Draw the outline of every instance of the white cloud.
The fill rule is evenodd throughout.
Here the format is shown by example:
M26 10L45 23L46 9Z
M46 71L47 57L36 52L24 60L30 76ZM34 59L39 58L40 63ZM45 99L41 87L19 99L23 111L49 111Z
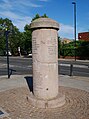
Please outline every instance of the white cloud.
M6 11L4 12L0 12L0 14L1 16L9 18L11 21L12 19L13 24L19 28L21 32L22 31L24 30L24 27L25 25L30 23L32 18L28 16L19 16L19 15L14 13L10 11Z
M59 36L64 38L65 37L69 38L73 38L73 28L74 30L73 26L62 24L60 24Z
M73 26L62 24L60 24L60 32L63 32L68 34L73 33L73 28L74 30Z
M25 16L17 20L14 20L14 25L18 27L20 31L23 31L24 30L24 26L27 24L30 24L31 20L31 18L27 16Z
M41 5L35 4L32 2L30 1L32 0L18 0L20 1L16 0L13 2L20 6L27 7L41 7Z
M0 12L0 15L4 17L6 17L12 19L13 18L14 19L18 19L20 17L14 13L10 11L3 11L5 12Z
M10 2L7 0L1 0L0 5L0 10L7 10L11 8L12 8L11 2Z
M23 30L25 25L30 23L32 18L31 17L32 13L30 11L32 7L37 8L38 7L42 7L42 5L40 4L37 3L39 2L34 2L31 0L0 0L0 16L3 18L10 18L8 19L12 20L13 24L17 26L22 32Z
M38 5L36 4L30 3L30 6L33 7L42 7L42 5Z
M19 9L20 12L24 7L25 9L33 7L36 8L38 7L42 7L42 5L37 3L38 2L33 3L35 2L31 2L31 0L0 0L0 11L7 10L12 10Z

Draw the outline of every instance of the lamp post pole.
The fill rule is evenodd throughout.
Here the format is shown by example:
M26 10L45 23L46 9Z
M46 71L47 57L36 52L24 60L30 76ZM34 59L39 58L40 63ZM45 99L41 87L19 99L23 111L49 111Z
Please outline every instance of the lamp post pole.
M72 2L72 3L74 6L74 41L75 53L75 62L76 60L76 2Z
M4 24L0 24L0 28L5 30L5 34L6 42L6 49L7 61L7 74L9 79L10 77L10 76L12 73L12 71L15 71L13 70L12 69L10 73L9 62L9 58L8 45L8 36L10 32L11 31L7 29L6 23L2 23ZM11 29L12 31L12 27L11 25Z
M7 60L7 68L8 78L10 78L10 74L9 65L9 59L8 46L8 36L9 32L6 28L5 34L6 38L6 48Z

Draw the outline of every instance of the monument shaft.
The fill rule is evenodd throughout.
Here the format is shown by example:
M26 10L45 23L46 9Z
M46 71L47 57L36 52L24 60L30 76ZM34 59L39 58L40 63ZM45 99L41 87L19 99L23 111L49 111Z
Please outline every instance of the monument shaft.
M53 108L60 107L65 104L65 95L62 95L58 90L58 36L57 31L59 28L59 24L55 21L49 18L41 18L34 20L30 25L31 30L32 28L32 50L33 68L33 93L30 93L29 99L31 104L35 106L35 107L42 108Z
M38 30L34 30L32 34L32 46L33 62L33 87L34 95L39 98L46 99L50 99L57 96L58 92L58 63L57 58L58 54L57 35L57 31L54 29L36 29Z
M46 21L48 18L40 18L40 20L39 22L35 20L31 27L33 28L32 37L32 49L33 65L33 90L34 94L37 98L44 99L51 99L57 96L58 94L58 39L57 30L59 26L55 23L57 22L51 20L50 22ZM57 27L53 25L56 24L57 26ZM40 25L39 27L39 23L40 21ZM43 19L44 19L46 20L44 21Z

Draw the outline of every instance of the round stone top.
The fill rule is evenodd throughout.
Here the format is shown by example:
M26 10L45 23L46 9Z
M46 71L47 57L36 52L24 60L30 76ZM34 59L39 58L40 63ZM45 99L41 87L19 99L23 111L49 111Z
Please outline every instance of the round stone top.
M50 28L54 29L59 30L59 24L55 21L49 18L39 18L35 20L30 24L30 28L32 29L43 28Z

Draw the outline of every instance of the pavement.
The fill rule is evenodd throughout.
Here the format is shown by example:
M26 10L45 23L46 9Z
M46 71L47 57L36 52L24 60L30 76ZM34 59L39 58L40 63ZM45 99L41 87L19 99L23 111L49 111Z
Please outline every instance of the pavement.
M60 119L89 119L89 77L70 76L64 75L59 75L59 80L60 92L63 91L66 97L66 103L60 108L49 109L45 109L37 108L31 105L30 101L28 100L29 90L25 87L27 86L26 77L30 77L33 75L11 75L10 79L6 78L8 77L4 75L5 76L0 76L0 98L1 96L0 103L0 111L4 112L4 115L1 115L0 118L3 119Z
M85 77L75 76L61 75L59 75L59 86L70 87L70 88L74 88L87 91L88 93L89 91L89 77Z
M59 75L59 86L61 86L73 88L84 90L88 92L89 92L89 77L85 77L75 76L61 75ZM0 92L5 91L10 89L14 89L15 88L28 86L26 80L26 78L24 77L31 76L33 75L10 75L12 76L8 79L6 75L2 76L0 76Z
M24 77L28 75L10 75L12 76L8 79L6 75L3 76L0 76L0 92L12 89L20 87L24 87L27 86L26 79Z

